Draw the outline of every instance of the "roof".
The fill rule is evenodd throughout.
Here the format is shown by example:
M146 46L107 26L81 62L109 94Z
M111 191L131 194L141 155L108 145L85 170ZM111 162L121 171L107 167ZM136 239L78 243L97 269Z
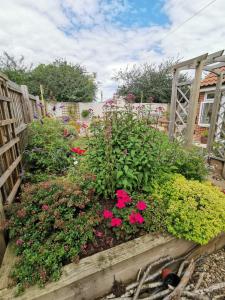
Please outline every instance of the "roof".
M201 82L201 87L208 86L216 85L217 81L217 77L216 74L213 73L209 73ZM221 67L220 70L221 71L225 71L225 67ZM223 82L225 82L225 78L224 77Z

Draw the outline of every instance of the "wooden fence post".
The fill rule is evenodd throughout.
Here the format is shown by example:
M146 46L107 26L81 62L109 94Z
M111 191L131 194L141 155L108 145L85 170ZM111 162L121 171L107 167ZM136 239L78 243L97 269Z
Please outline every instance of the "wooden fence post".
M0 229L0 266L6 249L6 244L5 240L4 231ZM3 201L1 193L1 190L0 193L0 226L2 225L5 219L4 211L3 206Z
M39 96L35 96L36 100L37 111L39 119L40 118L42 118L43 113L42 112L42 108L40 106L41 102L39 98Z
M28 89L26 85L21 85L21 88L23 96L24 99L27 104L28 111L29 115L29 119L31 123L32 121L34 116L33 115L33 110L32 105L29 99L29 94Z
M169 131L169 136L170 140L173 140L174 138L174 128L175 124L176 110L177 92L177 83L179 72L179 70L175 69L174 68L173 74L172 91L171 97L170 114Z
M194 132L195 124L195 120L197 115L198 101L200 88L202 71L204 64L205 60L204 59L200 61L199 61L195 71L195 79L192 85L190 98L189 103L189 109L187 119L187 126L185 138L185 145L189 147L190 146L192 145Z

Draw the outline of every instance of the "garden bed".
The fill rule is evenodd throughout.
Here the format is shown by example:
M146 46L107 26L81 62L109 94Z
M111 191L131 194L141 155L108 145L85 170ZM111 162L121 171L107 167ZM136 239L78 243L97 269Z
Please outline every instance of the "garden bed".
M17 298L19 300L46 300L56 299L65 300L76 299L89 300L93 300L103 296L110 292L114 281L114 275L117 280L122 280L125 284L134 280L139 269L145 267L150 263L164 256L169 255L175 258L187 253L192 249L196 247L195 243L167 235L166 236L149 234L136 239L82 259L76 264L72 263L67 265L63 268L63 273L59 281L47 284L45 288L41 289L35 286L27 289L23 295ZM211 253L225 246L225 233L212 240L206 245L197 247L191 255L195 258L203 254ZM8 289L3 286L0 292L0 300L8 300L14 298L15 289ZM9 270L12 258L9 254L5 256L0 273L6 275L6 265ZM0 280L6 283L5 277Z

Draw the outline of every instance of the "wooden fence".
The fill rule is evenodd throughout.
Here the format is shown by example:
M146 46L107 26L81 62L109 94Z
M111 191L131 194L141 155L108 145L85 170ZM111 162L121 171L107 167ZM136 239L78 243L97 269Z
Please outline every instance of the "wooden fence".
M4 233L1 229L1 225L4 221L5 217L4 212L4 205L12 203L20 185L23 168L22 155L27 142L27 124L31 122L35 118L41 117L44 113L38 98L32 95L29 95L28 90L26 86L20 86L10 81L2 74L0 74L0 264L6 248L6 243Z

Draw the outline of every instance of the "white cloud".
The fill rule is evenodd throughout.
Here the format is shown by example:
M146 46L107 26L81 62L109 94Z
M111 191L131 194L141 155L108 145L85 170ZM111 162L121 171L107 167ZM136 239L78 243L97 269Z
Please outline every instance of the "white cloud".
M117 0L111 1L109 5L105 0L9 0L5 1L1 0L0 21L0 52L5 50L15 55L24 54L30 63L51 62L55 57L63 57L75 63L81 63L87 66L88 71L98 73L98 80L102 82L101 88L103 89L105 98L110 97L115 90L116 84L110 79L115 71L126 66L147 61L157 63L170 56L189 58L208 52L213 52L225 48L225 0L218 0L208 8L166 38L168 32L175 29L183 22L206 4L205 0L190 1L176 0L167 0L163 8L170 21L170 25L164 26L132 27L128 28L119 26L113 21L115 16L123 12L130 11L129 1ZM80 30L74 30L74 24L78 26ZM66 29L69 34L63 33L62 28ZM160 48L161 52L157 52L155 48Z

